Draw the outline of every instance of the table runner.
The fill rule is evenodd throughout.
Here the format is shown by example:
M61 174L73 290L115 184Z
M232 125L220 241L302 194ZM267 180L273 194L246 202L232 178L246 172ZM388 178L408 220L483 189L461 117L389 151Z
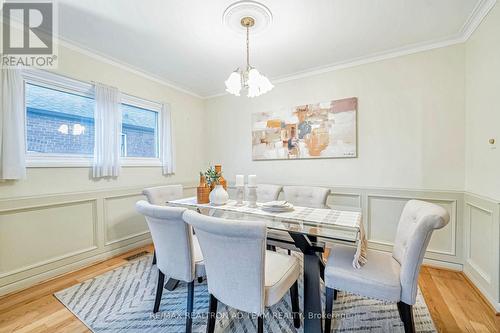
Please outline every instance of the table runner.
M190 198L169 201L173 204L181 204L205 208L245 213L269 217L276 217L289 220L312 222L320 224L329 224L358 229L358 235L357 246L353 261L353 267L359 268L367 262L367 242L362 219L362 214L359 212L330 209L312 208L308 207L294 206L294 210L289 212L269 212L261 209L262 204L257 203L258 207L254 208L250 207L247 204L239 206L235 200L230 200L225 205L215 206L208 204L198 204L195 196Z

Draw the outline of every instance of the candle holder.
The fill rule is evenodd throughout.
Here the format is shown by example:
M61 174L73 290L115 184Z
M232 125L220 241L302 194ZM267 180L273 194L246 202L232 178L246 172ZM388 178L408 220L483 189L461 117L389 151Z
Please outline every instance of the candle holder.
M236 186L236 197L237 201L236 205L238 206L242 206L244 205L244 201L245 193L244 195L245 190L245 186L244 185L242 186Z
M248 206L251 208L257 208L257 186L248 186L248 202L249 202Z

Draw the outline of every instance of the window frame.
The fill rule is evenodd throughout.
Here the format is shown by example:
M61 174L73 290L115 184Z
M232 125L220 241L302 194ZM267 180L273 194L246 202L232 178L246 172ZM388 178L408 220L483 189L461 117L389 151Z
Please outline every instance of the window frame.
M83 96L95 100L93 84L77 80L61 75L38 69L27 69L22 72L23 75L24 103L26 103L26 84L34 84L46 88ZM126 104L155 112L157 112L157 138L156 151L158 152L157 157L121 157L121 165L125 167L140 166L161 166L160 154L161 150L161 138L162 104L137 97L121 92L121 104ZM91 167L93 163L93 154L89 155L77 154L57 154L28 152L26 144L25 158L26 156L26 167L31 168L60 167ZM27 127L25 123L25 142L27 142ZM27 111L26 104L24 106L25 113Z
M157 113L157 127L156 131L157 135L156 142L156 147L157 157L121 157L121 166L161 166L160 154L161 150L161 127L160 125L162 121L162 105L159 103L147 100L127 94L121 92L121 98L120 103L125 104L143 109Z

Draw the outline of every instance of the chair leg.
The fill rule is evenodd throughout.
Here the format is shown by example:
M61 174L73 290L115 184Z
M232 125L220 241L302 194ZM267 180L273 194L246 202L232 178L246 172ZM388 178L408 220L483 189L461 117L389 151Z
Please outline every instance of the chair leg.
M258 317L258 333L264 333L264 319L263 315L262 315Z
M217 311L217 307L218 303L217 299L212 295L210 293L209 309L207 325L207 329L206 332L209 333L213 333L215 329Z
M164 285L164 281L165 277L164 273L159 270L158 271L158 278L156 294L155 302L154 306L153 313L157 313L159 309L161 301L162 293Z
M400 317L404 325L404 327L405 333L415 333L415 327L413 313L412 305L409 305L403 302L398 302L397 304Z
M156 254L156 252L154 251L152 263L152 265L156 265L157 261Z
M192 321L193 311L194 291L194 281L191 281L188 285L187 305L186 318L186 333L191 333L192 329Z
M331 329L332 316L333 308L333 304L335 296L336 290L326 287L326 298L325 319L325 328L324 333L330 333Z
M298 286L298 282L296 281L292 286L290 289L290 293L292 309L292 314L295 328L299 328L300 326L300 318L299 299Z

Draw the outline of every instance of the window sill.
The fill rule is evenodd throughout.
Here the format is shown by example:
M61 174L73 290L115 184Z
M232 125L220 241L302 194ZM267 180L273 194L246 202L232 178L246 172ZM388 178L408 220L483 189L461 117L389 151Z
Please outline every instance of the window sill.
M26 163L27 168L92 168L93 159L88 157L80 156L76 157L48 156L27 156ZM121 162L121 167L160 167L161 163L159 159L155 158L124 158Z

